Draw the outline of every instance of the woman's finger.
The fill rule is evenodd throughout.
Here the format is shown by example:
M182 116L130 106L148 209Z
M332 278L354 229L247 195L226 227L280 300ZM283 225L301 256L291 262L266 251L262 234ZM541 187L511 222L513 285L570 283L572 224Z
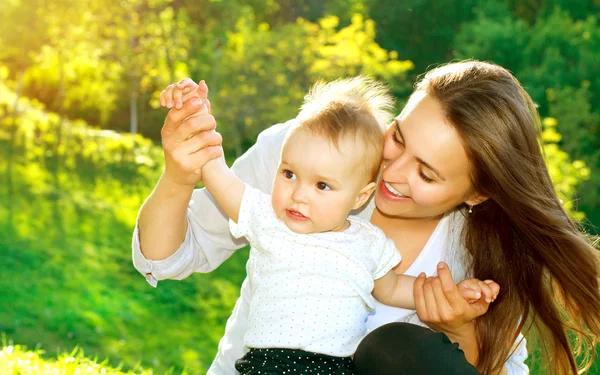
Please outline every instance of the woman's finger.
M187 173L193 173L197 175L201 174L202 167L209 161L222 155L222 147L218 146L207 146L189 155L185 155L178 151L172 155L172 160L177 164L178 168Z
M424 298L423 287L426 280L426 275L422 272L416 279L413 288L413 295L415 302L415 308L417 315L421 321L426 321L428 320L426 304Z
M189 117L200 110L201 110L204 105L203 101L199 98L192 98L192 99L184 103L183 107L179 110L174 109L170 110L166 117L165 122L161 131L161 135L163 139L174 133L178 127L182 124L183 120Z
M197 133L189 139L184 142L178 147L180 152L185 155L190 155L204 148L212 146L220 146L222 143L222 137L218 132L214 131L202 131Z
M432 280L431 285L437 308L437 312L442 323L447 323L452 322L455 317L455 309L450 305L442 288L442 285L439 277Z
M437 268L438 274L439 280L440 278L442 288L451 307L459 306L465 301L458 291L455 283L453 279L450 271L446 263L440 262Z
M189 117L185 119L182 123L177 129L174 134L175 139L179 142L183 142L188 140L193 137L197 133L209 130L214 130L216 127L216 120L212 115L206 114L200 115L194 115Z
M440 318L436 300L432 284L435 277L429 277L426 281L423 288L426 306L427 311L430 321L435 322L439 322Z
M190 155L189 158L191 164L197 166L201 166L194 169L193 172L197 175L201 174L202 167L209 161L217 158L222 155L222 146L208 146Z

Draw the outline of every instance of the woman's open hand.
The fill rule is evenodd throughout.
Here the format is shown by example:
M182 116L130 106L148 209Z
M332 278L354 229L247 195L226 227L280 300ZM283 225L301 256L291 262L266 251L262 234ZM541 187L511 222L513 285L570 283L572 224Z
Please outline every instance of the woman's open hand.
M445 263L438 263L438 276L426 278L424 274L419 275L416 280L413 289L417 314L420 320L431 328L452 335L462 335L462 331L472 329L471 322L478 317L486 313L490 305L496 297L499 291L499 285L491 280L481 281L474 279L469 279L460 284L462 288L471 284L481 290L481 296L478 300L469 302L461 294L453 279L450 271Z

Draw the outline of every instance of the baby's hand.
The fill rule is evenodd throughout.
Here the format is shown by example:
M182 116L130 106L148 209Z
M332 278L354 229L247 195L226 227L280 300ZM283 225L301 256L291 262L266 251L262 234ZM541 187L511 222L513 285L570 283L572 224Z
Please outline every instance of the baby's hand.
M166 89L161 92L160 97L160 102L161 106L169 108L181 109L184 102L194 97L199 97L204 100L208 106L211 106L207 99L208 87L203 79L198 85L191 78L185 78L177 83L169 85Z
M458 291L465 300L471 304L476 302L483 298L487 303L491 303L496 299L500 289L500 286L496 282L489 280L481 281L475 278L470 278L462 281L457 284Z

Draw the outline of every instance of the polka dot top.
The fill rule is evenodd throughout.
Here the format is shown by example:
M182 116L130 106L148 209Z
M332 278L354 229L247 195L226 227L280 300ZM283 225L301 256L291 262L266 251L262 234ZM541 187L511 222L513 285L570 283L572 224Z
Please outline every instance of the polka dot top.
M346 231L308 234L298 234L291 231L274 213L270 196L246 184L237 224L230 220L230 231L234 237L246 237L251 244L250 257L246 267L252 294L247 330L244 339L245 346L252 348L281 348L298 349L342 357L352 355L365 333L367 316L375 307L375 301L371 294L375 280L383 276L402 260L392 240L388 239L381 230L363 219L353 216L347 217L351 224Z

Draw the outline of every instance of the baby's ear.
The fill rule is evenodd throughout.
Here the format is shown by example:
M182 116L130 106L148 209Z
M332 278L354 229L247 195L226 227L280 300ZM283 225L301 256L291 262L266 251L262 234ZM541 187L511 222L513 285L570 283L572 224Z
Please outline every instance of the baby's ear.
M371 182L368 184L359 191L356 201L355 205L353 206L353 210L355 210L359 208L365 204L368 200L373 192L376 186L376 182Z

